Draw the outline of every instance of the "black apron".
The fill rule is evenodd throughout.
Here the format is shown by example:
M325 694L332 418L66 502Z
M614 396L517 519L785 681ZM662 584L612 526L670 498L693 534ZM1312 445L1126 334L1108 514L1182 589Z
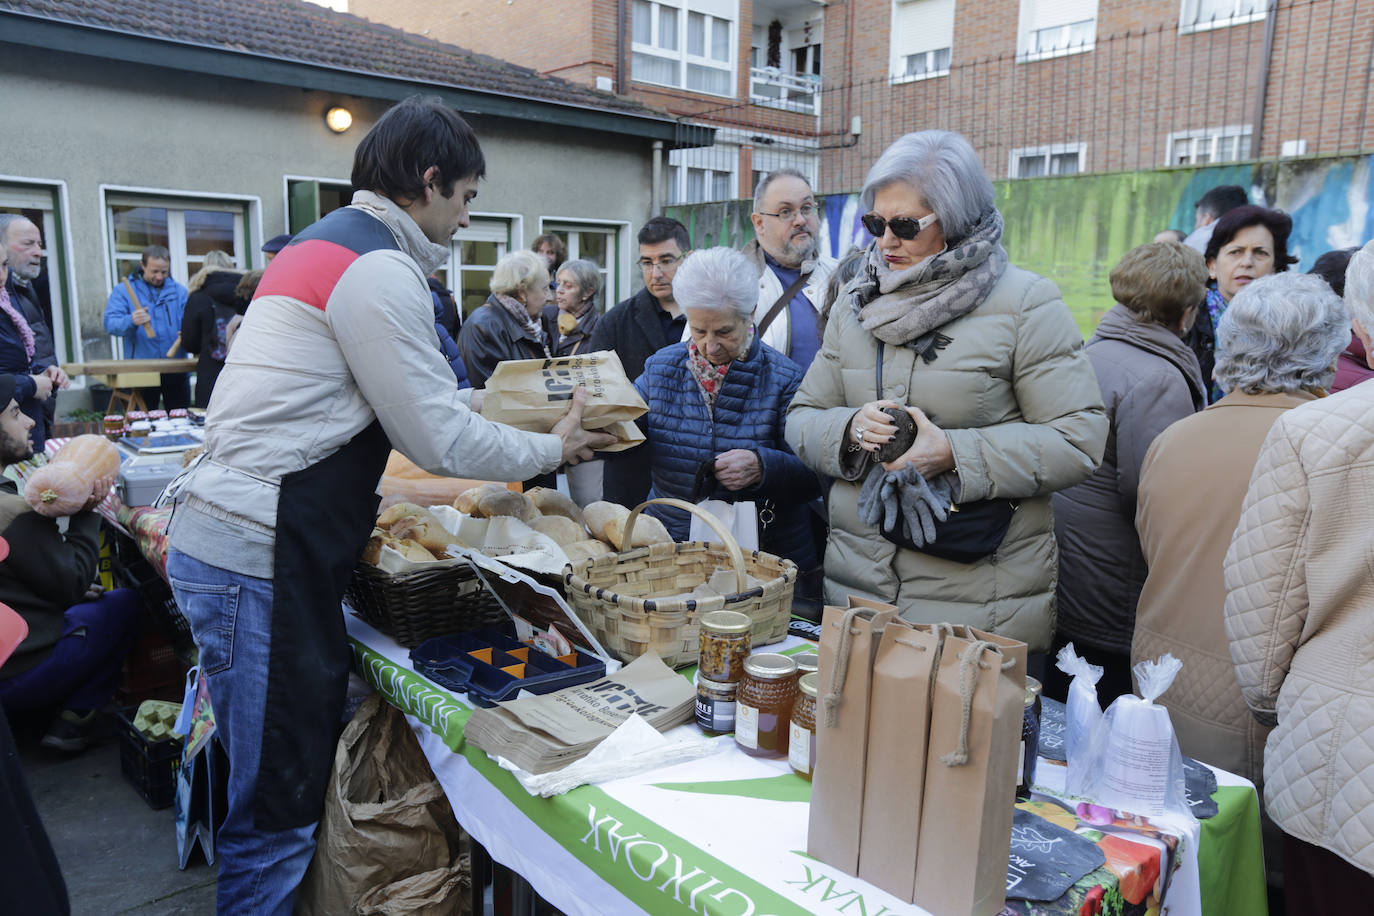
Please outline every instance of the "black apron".
M342 447L316 464L282 478L278 500L274 564L270 665L253 820L259 830L283 830L309 825L320 818L344 704L351 660L340 604L355 563L375 523L379 501L376 489L390 452L390 442L377 420Z

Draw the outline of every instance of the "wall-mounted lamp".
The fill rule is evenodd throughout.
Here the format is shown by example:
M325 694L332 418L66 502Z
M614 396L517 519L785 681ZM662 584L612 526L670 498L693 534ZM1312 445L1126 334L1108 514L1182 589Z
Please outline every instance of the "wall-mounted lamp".
M343 133L351 127L354 118L348 109L336 106L329 109L326 113L324 119L328 128L335 133Z

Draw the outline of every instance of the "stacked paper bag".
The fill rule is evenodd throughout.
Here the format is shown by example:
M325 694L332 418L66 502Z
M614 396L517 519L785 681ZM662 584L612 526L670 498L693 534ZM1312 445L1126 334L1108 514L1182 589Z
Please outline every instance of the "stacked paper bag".
M656 654L647 653L607 678L540 696L526 697L475 711L468 721L464 732L466 740L492 756L504 758L522 769L535 774L553 771L585 756L632 714L637 714L660 732L686 722L694 716L695 690L689 681L673 672Z

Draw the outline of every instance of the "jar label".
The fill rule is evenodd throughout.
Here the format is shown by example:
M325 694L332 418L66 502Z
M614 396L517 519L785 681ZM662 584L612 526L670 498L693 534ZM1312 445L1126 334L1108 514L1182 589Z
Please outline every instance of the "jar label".
M758 749L758 731L759 709L741 703L737 703L736 711L735 736L737 743L746 748Z
M806 774L810 772L810 761L811 731L795 722L791 722L789 730L789 747L788 758L790 766L799 773Z
M736 705L735 701L720 700L698 696L696 702L696 718L699 726L708 731L719 732L729 732L735 730L736 710Z

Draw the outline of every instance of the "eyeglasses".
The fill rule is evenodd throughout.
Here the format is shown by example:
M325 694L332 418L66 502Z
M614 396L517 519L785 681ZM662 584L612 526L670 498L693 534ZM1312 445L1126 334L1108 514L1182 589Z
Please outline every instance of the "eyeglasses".
M680 255L675 257L666 255L655 260L644 258L639 259L637 263L641 271L647 274L657 268L665 275L674 270L681 261L685 255Z
M781 208L777 213L771 213L759 211L760 215L772 217L779 219L784 222L791 222L799 215L804 219L810 219L816 214L817 209L816 205L807 203L796 209L789 207Z
M869 213L860 218L864 227L874 238L881 238L889 227L895 237L902 240L911 240L939 218L934 212L918 219L907 217L895 217L889 220L875 213Z

